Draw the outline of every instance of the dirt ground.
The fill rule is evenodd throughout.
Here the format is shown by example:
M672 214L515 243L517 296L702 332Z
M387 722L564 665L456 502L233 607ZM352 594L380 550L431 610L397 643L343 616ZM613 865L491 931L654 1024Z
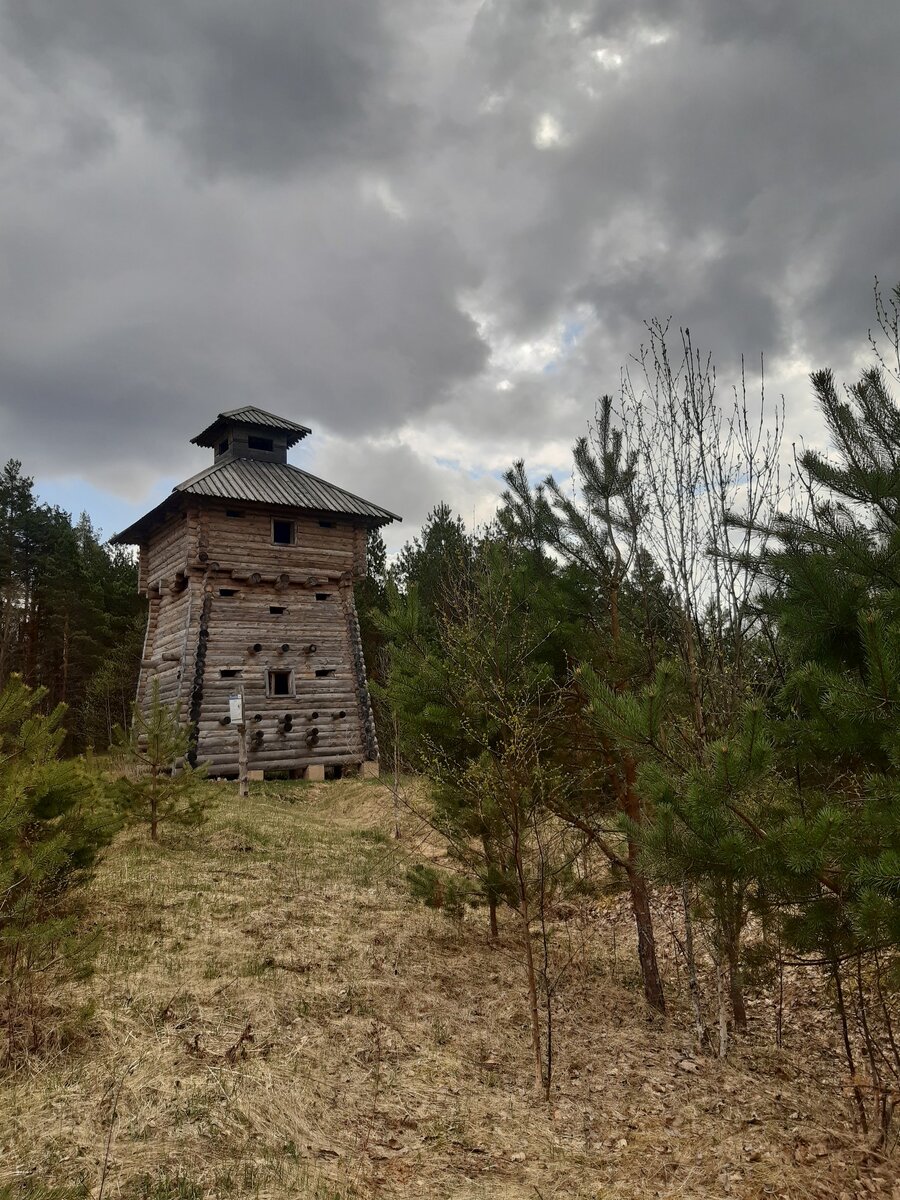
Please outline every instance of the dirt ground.
M390 838L390 795L376 780L257 786L249 801L240 801L233 785L209 783L213 812L204 832L151 845L141 829L121 835L92 886L91 912L103 939L93 974L58 998L69 1037L64 1048L34 1058L0 1080L0 1196L69 1200L79 1197L175 1200L242 1197L342 1200L352 1197L496 1198L502 1200L763 1197L833 1200L872 1195L900 1197L893 1161L868 1154L851 1125L846 1078L829 1047L830 1016L811 1007L806 988L793 983L787 996L785 1046L776 1050L766 1004L751 1006L754 1030L724 1063L694 1054L663 906L656 919L673 1012L667 1025L649 1016L641 998L627 916L617 898L570 908L563 932L575 954L557 999L555 1085L549 1106L534 1097L524 981L512 922L492 945L482 913L472 913L460 930L408 898L404 867L436 849L408 818L400 845Z

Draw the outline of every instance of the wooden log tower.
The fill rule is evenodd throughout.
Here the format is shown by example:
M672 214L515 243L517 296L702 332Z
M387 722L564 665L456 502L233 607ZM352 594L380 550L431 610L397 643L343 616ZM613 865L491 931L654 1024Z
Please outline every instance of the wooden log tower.
M319 778L351 768L377 775L378 753L352 585L365 576L367 533L400 517L287 463L287 450L311 432L307 427L249 406L223 413L192 442L214 450L214 464L176 487L163 502L114 538L114 543L139 545L139 589L150 601L137 701L145 705L156 680L162 702L177 705L191 732L191 761L207 763L212 775L235 776L239 768L239 737L229 718L229 696L243 695L249 771Z

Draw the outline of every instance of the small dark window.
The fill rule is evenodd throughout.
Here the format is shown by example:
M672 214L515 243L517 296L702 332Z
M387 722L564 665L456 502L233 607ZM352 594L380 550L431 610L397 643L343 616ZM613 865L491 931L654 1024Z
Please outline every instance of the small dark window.
M335 668L323 668L315 670L315 677L329 677L335 675Z
M219 443L218 451L219 455L225 453L228 449L229 443L227 438Z
M268 671L268 696L288 696L293 694L293 675L292 671L286 670Z
M271 615L281 615L285 614L286 608L282 606L270 606L269 611Z
M273 543L286 545L293 544L294 540L294 522L286 520L272 519Z
M319 523L320 527L327 528L335 528L335 522L327 520L320 520Z
M229 669L220 669L220 677L224 679L240 678L242 674L240 669L229 668Z
M243 511L230 509L226 511L226 517L234 519L243 518L245 514Z
M274 447L273 439L250 435L248 438L248 448L254 450L271 452Z
M228 588L220 588L219 591L219 595L223 597L232 597L239 594L238 589Z
M327 601L331 597L331 593L316 593L316 601Z

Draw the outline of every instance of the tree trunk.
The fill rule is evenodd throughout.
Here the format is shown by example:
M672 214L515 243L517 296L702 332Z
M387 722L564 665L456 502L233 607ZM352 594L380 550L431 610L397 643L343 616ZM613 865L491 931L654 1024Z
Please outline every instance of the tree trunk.
M660 1014L665 1015L666 1009L665 997L655 952L655 941L646 880L643 874L630 864L637 853L630 838L628 878L638 937L638 953L642 976L645 997L649 1005Z
M690 908L690 896L687 881L682 882L681 891L685 930L685 954L688 977L689 992L694 1020L698 1047L703 1045L706 1039L706 1031L703 1019L700 998L693 933L693 920Z
M849 1032L846 1007L838 962L836 958L831 963L831 972L835 987L836 1004L840 1021L841 1034L852 1084L854 1099L859 1113L861 1127L864 1134L868 1135L868 1123L865 1102L862 1091L857 1080L857 1072Z
M739 957L739 947L735 942L729 942L727 949L729 984L729 994L735 1030L745 1032L747 1028L747 1017L744 999Z
M638 847L629 833L627 871L638 938L638 952L645 996L650 1007L665 1016L666 1008L664 991L656 957L654 933L646 881L638 866ZM633 825L641 825L643 813L636 791L636 762L629 753L622 755L624 785L620 798L620 806ZM612 642L617 660L620 648L619 601L619 587L617 582L611 586L609 599ZM614 687L617 693L622 690L622 681L617 680Z
M151 831L151 840L155 842L158 841L158 800L156 788L156 770L154 767L154 776L151 790L150 799Z
M638 953L645 995L648 1004L662 1015L666 1013L665 995L656 957L655 939L646 880L638 865L638 847L633 837L629 834L627 871L638 938ZM627 753L624 757L625 787L623 806L625 813L633 824L640 824L642 817L639 801L634 789L636 770L634 760Z
M545 1082L539 1013L537 983L531 937L531 923L526 882L518 831L514 834L514 859L516 868L519 896L519 914L521 918L528 991L536 1085L539 1092L545 1095Z
M728 1026L726 996L727 990L725 979L726 968L724 956L720 954L715 963L719 1036L718 1049L718 1056L723 1059L726 1057L728 1048Z
M525 960L528 988L533 1050L534 1054L536 1086L541 1094L545 1092L542 1048L541 1044L539 1011L536 976L530 930L530 920L526 904L525 910L520 914L522 919L522 929L525 951Z
M488 898L489 918L489 927L492 938L497 938L499 934L497 916L497 900L495 895L490 894Z

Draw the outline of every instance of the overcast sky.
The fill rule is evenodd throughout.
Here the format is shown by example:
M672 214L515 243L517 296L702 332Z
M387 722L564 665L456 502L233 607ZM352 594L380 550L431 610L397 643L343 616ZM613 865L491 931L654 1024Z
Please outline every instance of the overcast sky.
M45 498L92 513L110 535L210 458L187 442L221 410L249 402L313 426L292 461L404 514L407 537L437 500L448 499L469 520L491 514L505 465L523 455L532 469L566 471L570 443L642 338L644 319L670 316L713 352L723 373L765 353L770 390L785 392L789 433L817 434L805 373L816 365L851 371L872 320L872 280L900 281L900 4L895 0L597 0L591 2L433 0L0 0L0 458L20 457Z

